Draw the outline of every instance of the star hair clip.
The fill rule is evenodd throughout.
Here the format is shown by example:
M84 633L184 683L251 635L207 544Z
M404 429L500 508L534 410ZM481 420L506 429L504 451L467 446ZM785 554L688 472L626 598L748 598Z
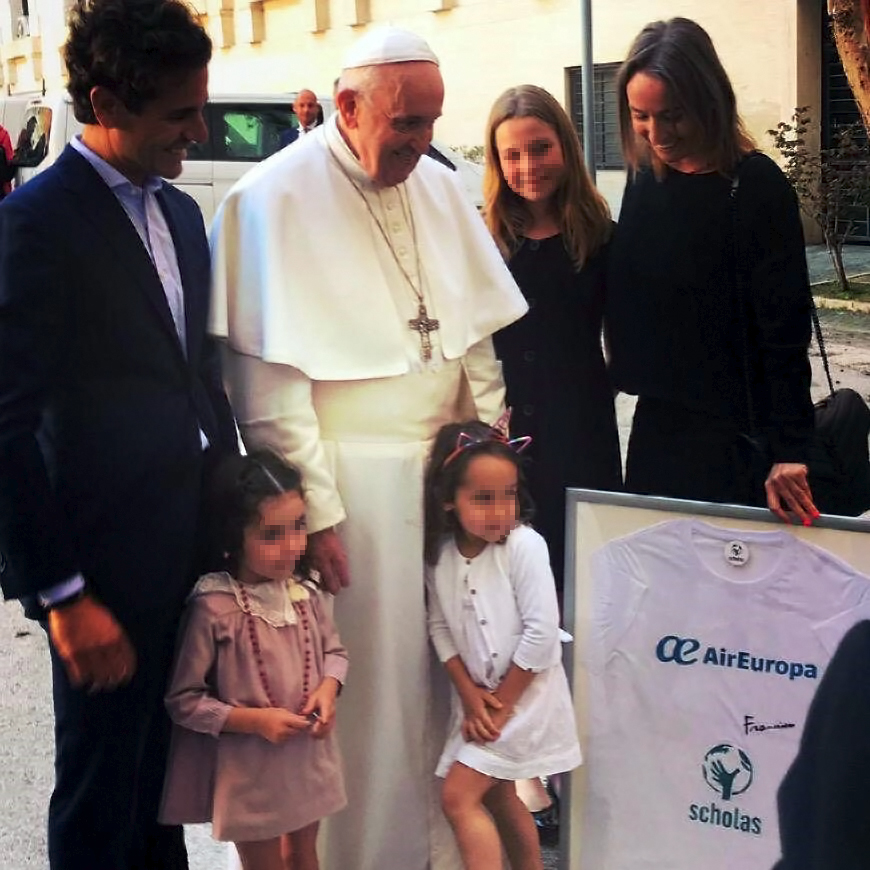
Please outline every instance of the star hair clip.
M470 435L465 432L460 432L457 438L456 447L446 458L442 464L442 468L446 467L459 455L466 449L480 444L494 441L502 443L514 452L518 454L525 450L532 441L531 436L524 436L513 438L509 438L509 426L512 409L508 408L490 428L490 432L486 436L480 437Z

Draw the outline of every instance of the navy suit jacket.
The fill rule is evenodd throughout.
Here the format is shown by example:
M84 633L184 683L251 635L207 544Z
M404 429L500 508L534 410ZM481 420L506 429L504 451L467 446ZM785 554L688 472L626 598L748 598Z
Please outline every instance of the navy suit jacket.
M299 137L299 133L297 128L290 127L282 131L279 137L279 149L282 149L296 141Z
M54 165L8 197L0 206L0 584L5 597L26 599L80 571L100 599L125 622L162 611L176 611L194 579L203 460L200 427L215 449L234 449L234 424L221 382L217 349L205 332L209 300L210 264L202 217L192 198L165 184L158 196L174 241L185 298L187 354L181 349L160 279L132 223L107 185L81 155L69 146Z

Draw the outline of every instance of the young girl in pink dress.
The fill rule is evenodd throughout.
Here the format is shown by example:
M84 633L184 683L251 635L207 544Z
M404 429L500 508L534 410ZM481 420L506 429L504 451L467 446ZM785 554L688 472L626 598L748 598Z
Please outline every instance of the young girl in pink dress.
M227 570L202 576L191 594L166 703L174 726L161 818L167 824L211 822L215 839L235 842L244 870L318 870L315 844L319 820L343 808L346 800L338 748L334 733L336 699L347 673L347 658L314 572L305 569L306 523L301 475L277 456L266 451L228 458L218 470L212 496L213 536Z
M516 793L516 781L568 771L581 763L571 697L561 661L559 615L554 581L545 540L523 521L529 518L530 504L517 453L530 438L507 439L505 417L496 429L478 421L443 426L436 437L425 478L425 545L430 638L454 686L450 732L435 774L444 778L442 803L456 835L466 870L490 870L501 866L502 845L514 870L539 870L543 867L535 823Z

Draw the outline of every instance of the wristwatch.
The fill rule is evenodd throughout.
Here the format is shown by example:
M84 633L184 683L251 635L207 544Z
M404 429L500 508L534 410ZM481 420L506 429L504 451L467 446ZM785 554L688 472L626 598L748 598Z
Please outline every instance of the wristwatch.
M68 597L52 603L48 603L40 599L40 603L47 612L63 610L79 601L88 595L88 591L85 586L78 590Z

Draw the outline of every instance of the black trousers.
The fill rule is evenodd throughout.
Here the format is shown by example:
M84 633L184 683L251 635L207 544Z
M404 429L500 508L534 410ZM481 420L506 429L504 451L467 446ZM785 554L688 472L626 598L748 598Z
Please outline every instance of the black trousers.
M177 623L156 614L155 620L145 620L129 633L137 654L137 673L128 685L115 691L90 694L71 685L62 662L51 645L56 751L56 779L48 813L48 849L51 870L188 870L182 827L158 826L157 819L171 728L163 701L171 665Z
M711 502L757 506L765 504L763 490L753 477L749 451L742 449L741 429L739 423L660 400L640 397L637 404L627 451L625 489L632 493Z

